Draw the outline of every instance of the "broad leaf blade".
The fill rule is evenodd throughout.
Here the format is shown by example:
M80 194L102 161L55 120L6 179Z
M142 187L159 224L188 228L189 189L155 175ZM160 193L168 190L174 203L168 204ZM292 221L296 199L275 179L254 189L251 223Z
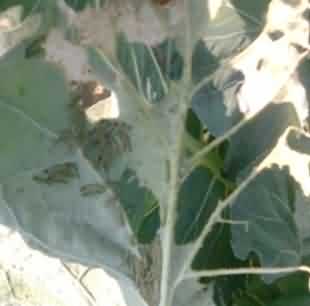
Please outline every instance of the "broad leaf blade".
M213 177L207 169L203 167L197 167L184 182L181 187L179 195L178 208L178 216L175 227L175 240L177 244L185 244L197 239L206 221L216 206L219 200L224 197L224 186Z
M232 246L236 255L244 260L252 251L259 257L261 266L281 267L301 264L305 249L304 245L305 239L304 226L296 221L295 207L300 204L300 199L305 203L309 202L309 178L308 165L310 160L308 147L309 137L296 129L291 128L286 131L272 151L259 166L258 175L240 195L232 205L231 211L232 219L241 225L232 225ZM303 214L307 214L308 207L303 206ZM297 214L300 214L300 205L297 210ZM268 277L263 277L267 280L275 279Z
M284 133L288 126L299 126L299 122L294 107L289 103L284 103L282 104L269 104L264 110L251 120L234 135L231 138L229 142L229 146L225 163L225 170L228 176L234 179L240 175L245 171L249 171L257 164L265 158L275 147L279 139Z
M0 177L4 177L12 175L20 171L42 166L44 162L44 155L48 153L57 142L58 135L69 126L68 117L69 93L62 76L55 67L36 60L24 60L20 58L18 54L13 54L0 63L1 78L1 103L0 103L2 118L0 122L2 134L1 141L1 158L0 162L1 172ZM61 157L55 151L55 155L51 154L52 162ZM52 87L55 91L53 95L49 94ZM32 153L35 147L37 155Z
M160 226L159 209L159 205L152 192L145 188L146 187L139 186L139 183L133 172L127 170L122 176L120 181L114 184L114 190L118 196L121 204L125 211L132 229L139 243L150 243L154 238Z
M235 255L242 259L246 259L250 252L253 251L259 255L262 266L290 266L299 265L301 258L301 246L299 240L297 227L294 221L293 214L293 209L289 193L290 187L290 178L287 172L276 167L274 167L260 173L257 177L236 200L231 209L232 220L236 221L240 221L240 225L232 225L232 243Z
M221 136L236 124L242 117L238 107L238 101L236 96L238 88L244 79L244 75L239 71L230 67L223 66L216 70L213 75L212 80L200 88L194 95L192 101L192 107L197 116L210 132L213 136ZM203 76L197 76L200 78L204 81ZM211 57L209 61L213 61Z
M15 222L14 227L18 229L31 244L36 247L63 258L68 258L92 265L108 265L119 268L123 265L124 253L130 250L135 252L135 248L131 247L130 236L119 205L106 183L84 157L78 149L60 141L63 129L70 126L68 106L69 94L62 76L61 72L51 66L38 61L19 60L17 64L9 62L2 66L3 71L1 84L5 97L1 99L1 127L0 138L2 143L0 159L1 171L1 184L3 200L1 216L8 216L8 210L12 219L3 219L4 223L10 225ZM82 192L87 186L95 185L106 186L101 192L86 193ZM51 93L52 88L56 89L54 97Z

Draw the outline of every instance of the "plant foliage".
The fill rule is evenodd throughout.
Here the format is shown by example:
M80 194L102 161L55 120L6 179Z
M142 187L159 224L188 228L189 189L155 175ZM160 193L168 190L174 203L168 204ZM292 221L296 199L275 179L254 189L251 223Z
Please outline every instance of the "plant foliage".
M5 0L0 6L0 217L2 223L20 232L31 246L56 257L106 269L119 283L126 305L174 306L189 305L227 306L260 305L306 305L309 301L305 284L309 255L310 155L310 136L307 132L309 73L309 1L256 1L230 0L160 1L98 1L94 0L22 1ZM97 122L90 121L82 99L75 86L88 81L96 82L113 92L109 103L116 102L120 113L112 119L106 114Z

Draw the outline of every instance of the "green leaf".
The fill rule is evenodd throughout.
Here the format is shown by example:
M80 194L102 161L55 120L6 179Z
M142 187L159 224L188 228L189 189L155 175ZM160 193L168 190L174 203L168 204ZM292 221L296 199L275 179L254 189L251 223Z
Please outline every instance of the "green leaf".
M123 70L141 95L146 97L146 99L154 103L160 101L166 93L167 87L167 79L163 78L163 73L162 69L159 65L153 49L140 43L131 43L126 39L125 35L120 35L117 50L118 60Z
M236 124L242 117L239 111L236 94L240 84L244 79L243 73L237 70L227 67L220 67L214 74L212 80L198 90L193 97L192 102L192 107L197 116L212 135L217 137L222 135Z
M133 231L137 238L138 242L143 243L150 243L155 237L156 233L160 226L159 213L159 206L153 194L145 188L139 186L137 179L132 171L126 171L123 175L119 183L116 183L115 189L119 197L121 205L122 205L126 213Z
M218 69L220 64L218 60L214 54L208 49L205 43L201 40L196 44L196 45L193 51L192 60L192 77L193 81L195 84L200 82L201 81L206 77L210 75Z
M182 259L182 248L190 250L192 245L201 233L208 219L221 200L225 195L225 188L222 183L217 180L210 172L207 168L201 166L194 169L181 186L178 199L177 214L175 229L176 254ZM233 255L230 243L230 235L229 226L222 224L217 224L204 240L192 263L191 268L196 271L201 271L209 269L215 269L221 267L230 267L234 266L239 262ZM176 293L176 300L188 293L185 286L195 286L195 280L189 280L181 284ZM176 267L172 267L171 275L180 267ZM182 264L181 259L178 265ZM184 301L189 299L184 297Z
M308 99L309 99L310 91L309 92L310 84L309 76L310 74L310 60L308 57L308 59L304 61L300 64L298 68L298 72L299 78L301 82L304 86L305 90L306 90ZM308 123L309 125L309 121L308 119Z
M31 12L32 9L37 5L38 1L39 0L2 0L0 4L0 11L5 10L6 10L9 8L16 6L22 6L22 7L24 10L24 14L26 15Z
M271 0L263 0L255 2L250 2L246 0L231 0L231 4L233 5L240 16L247 24L248 25L255 23L262 24L264 24L266 11Z
M298 225L299 232L302 243L302 247L303 263L308 264L310 261L310 229L309 225L310 209L310 202L308 182L309 182L309 173L308 176L304 176L301 178L304 182L304 186L296 184L295 190L296 194L296 205L295 218ZM310 141L309 137L303 134L294 133L290 133L287 137L287 144L290 149L298 153L309 157L310 149ZM310 166L310 163L305 162L304 167ZM306 174L308 172L305 170Z
M81 190L90 184L107 185L104 180L85 158L79 149L61 141L63 130L70 126L70 118L69 93L61 72L54 67L37 60L25 60L13 58L1 64L1 70L0 128L0 161L1 173L0 177L1 195L1 223L9 225L18 230L31 245L59 257L82 262L91 265L105 265L119 268L125 258L127 252L137 252L131 246L130 235L118 203L108 186L100 192L84 194Z
M233 221L241 223L232 226L232 245L235 255L242 259L246 259L252 251L257 254L262 266L282 267L299 265L301 261L301 244L297 226L294 219L293 209L294 204L290 195L291 189L291 179L287 170L273 166L269 169L264 169L260 173L238 197L231 207L231 217Z
M306 222L301 214L307 216L309 208L305 205L309 202L309 176L308 165L310 161L309 152L309 136L296 128L288 128L275 147L259 166L256 177L250 184L238 197L232 206L231 211L232 220L241 224L232 226L232 245L235 255L241 258L246 258L252 252L258 255L261 266L277 267L301 264L307 247L307 238L305 234ZM264 277L265 281L272 278Z
M183 151L183 129L189 105L188 97L193 93L196 100L196 114L214 136L222 135L241 119L236 95L245 77L242 73L231 68L226 60L248 44L264 25L256 24L252 28L228 2L219 10L214 23L208 27L207 2L202 0L178 2L158 8L158 16L153 14L157 9L145 10L157 20L165 16L171 23L176 20L177 29L164 28L158 37L165 39L176 34L171 40L177 47L176 55L181 54L177 76L171 74L169 55L173 48L168 46L162 51L164 60L159 46L153 48L129 41L149 42L142 28L120 29L129 36L121 34L119 38L117 52L110 57L105 54L96 53L93 63L101 73L103 83L115 91L120 107L119 123L125 126L124 133L111 133L111 140L97 124L93 130L96 135L95 142L87 141L82 151L92 166L101 166L103 156L104 162L102 168L98 167L98 174L112 181L128 216L131 227L137 237L146 219L145 213L154 208L156 203L160 204L162 220L161 237L163 241L162 298L161 305L170 305L175 297L178 304L203 304L202 300L191 299L191 287L196 281L182 282L179 289L187 297L178 301L179 294L175 295L174 288L181 283L183 277L197 277L190 268L196 267L192 260L197 258L197 252L206 244L211 245L209 253L199 253L201 260L210 258L208 267L218 267L225 263L222 256L212 257L211 249L225 253L229 251L227 226L212 224L221 221L218 210L224 202L220 201L225 194L224 186L203 167L196 168L181 185L184 156ZM258 253L262 265L285 264L298 264L302 256L302 247L294 217L294 191L291 184L291 175L300 183L293 170L284 168L287 164L271 167L276 161L270 162L269 154L259 166L257 178L237 197L237 215L247 220L233 219L233 227L244 226L247 221L253 232L243 234L239 242L249 239L249 244L237 246L238 256L246 258L251 253ZM272 139L266 137L266 141L254 148L250 160L245 155L242 171L251 168L252 163L259 163L275 145L291 117L284 114L285 121L272 131ZM75 171L59 172L50 167L41 169L32 177L44 185L69 185L75 181L80 180L81 176L74 176ZM200 57L208 56L204 64L209 65L208 69L199 69ZM66 164L74 162L80 170L80 161L76 159L65 159ZM181 6L181 17L173 15L173 8ZM105 42L93 39L96 47L104 48ZM143 2L132 1L139 12ZM244 147L232 147L234 155ZM256 214L252 215L251 203L255 204ZM274 226L281 233L274 237ZM111 25L119 29L116 19ZM100 181L92 185L97 186L106 183ZM201 235L203 227L208 237ZM196 48L197 53L192 58L192 51ZM214 72L211 82L208 76ZM178 210L176 214L174 207L176 203ZM91 20L86 18L85 26ZM203 261L199 267L206 267ZM226 209L222 218L227 216ZM216 170L223 170L220 165ZM152 21L147 20L145 26ZM291 254L295 252L297 259ZM201 36L207 33L203 40Z
M178 218L175 227L175 240L177 244L185 244L196 239L200 233L206 221L214 209L217 205L219 200L224 197L224 188L222 184L218 182L216 178L212 177L208 169L203 167L197 167L184 182L181 187L178 199L179 199L178 206Z
M237 132L230 140L225 165L226 174L231 178L235 178L245 170L250 171L252 167L260 163L271 151L275 146L282 135L289 125L299 127L299 121L294 108L292 104L288 103L282 104L270 104L260 113Z
M297 273L293 273L280 278L271 284L266 284L259 275L245 275L231 276L228 278L221 278L216 280L215 293L218 302L220 306L227 305L241 306L254 305L269 305L276 300L286 296L286 297L291 296L303 295L308 293L308 279L307 274Z
M203 134L203 128L200 121L199 120L193 111L190 109L187 115L186 124L186 129L190 136L195 139L195 140L200 141Z
M281 293L281 295L292 296L307 294L308 294L309 290L309 284L308 286L309 279L307 274L305 273L294 273L280 279L276 281L275 285Z
M80 11L84 9L88 6L95 6L97 1L100 5L104 5L104 4L106 0L98 0L100 1L94 0L65 0L66 4L70 6L72 8L77 11Z
M89 64L93 67L94 71L98 74L100 78L104 80L104 83L106 87L112 90L116 90L116 83L117 77L118 77L116 68L113 65L105 55L97 49L93 48L89 48L88 51L88 58Z
M134 171L140 185L152 191L154 195L159 202L166 193L168 176L167 163L174 146L175 139L174 134L177 127L181 124L180 115L185 109L180 98L180 85L172 81L166 94L159 103L153 104L149 97L141 95L141 91L136 88L127 77L130 70L130 76L136 73L130 69L138 68L127 66L128 71L125 76L115 63L114 65L103 55L98 54L96 62L102 62L98 70L99 75L104 83L106 78L109 83L114 90L119 103L120 113L119 121L123 122L128 126L126 130L130 144L129 148L123 155L120 166L124 171L127 169ZM138 70L136 76L140 80L144 74L144 70ZM153 69L158 71L155 66L144 67L143 69ZM111 70L114 70L114 81L111 77Z
M262 7L260 1L250 4L251 10L244 11L236 5L234 6L228 1L224 1L224 3L218 12L215 19L209 22L207 30L204 35L203 41L205 42L208 49L217 57L221 59L229 57L230 58L241 51L251 43L261 31L264 25L264 22L261 18L261 16L256 16L259 7ZM266 7L262 8L265 12ZM238 1L231 1L233 2L239 2Z
M274 303L270 304L270 306L293 306L291 305L298 306L308 306L310 302L310 298L309 294L304 294L306 295L294 296L287 296L276 300Z
M285 297L289 297L303 295L308 293L308 279L306 274L294 273L295 274L290 274L277 280L272 284L267 284L257 275L249 275L243 276L244 280L244 286L234 298L234 306L248 305L250 300L255 305L270 305L275 301L279 299L283 299ZM234 277L232 277L229 281L232 285L234 281Z
M302 242L302 248L303 262L307 265L310 261L310 228L308 220L309 220L310 214L310 201L309 197L305 197L302 191L296 185L296 209L295 216L299 231Z
M162 72L167 80L177 81L181 79L183 73L184 65L183 59L181 55L178 51L176 44L176 41L170 38L160 44L153 47L154 53Z
M251 3L251 11L244 12L233 6L228 1L224 1L224 3L218 12L215 19L209 21L208 26L202 38L197 45L193 57L193 76L194 84L198 84L194 91L193 102L193 109L197 116L214 136L220 136L229 129L241 119L236 96L238 89L244 80L244 75L229 64L226 60L238 54L250 44L260 32L265 23L259 19L262 17L255 17L257 10L262 5Z
M1 171L0 178L7 177L15 174L19 171L27 170L33 167L42 167L45 160L45 154L48 149L49 143L56 142L57 136L62 131L69 127L68 104L69 106L69 94L62 76L56 68L37 60L24 60L17 55L8 56L5 61L0 62L0 82L1 100L0 104L2 117L0 123L2 134L0 138L1 146L1 156L0 163ZM37 154L32 154L35 147ZM54 94L48 94L52 89ZM38 143L43 144L38 147ZM55 156L55 162L58 157ZM32 131L27 131L31 128ZM8 136L4 133L9 133Z

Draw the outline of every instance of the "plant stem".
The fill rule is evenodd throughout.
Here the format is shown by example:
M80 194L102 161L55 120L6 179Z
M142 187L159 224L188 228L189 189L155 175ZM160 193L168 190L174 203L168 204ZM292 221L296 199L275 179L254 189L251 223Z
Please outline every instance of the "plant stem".
M170 271L172 255L172 249L174 245L174 229L177 216L177 202L180 183L180 162L183 151L183 147L184 133L186 129L186 115L188 107L190 106L191 100L188 95L188 86L191 82L192 68L192 55L191 34L191 28L189 20L190 16L187 12L185 19L187 24L185 36L186 45L185 56L185 68L183 82L183 97L180 101L179 110L179 123L177 129L176 128L177 133L174 147L171 151L169 163L169 187L168 191L169 193L166 205L165 224L162 241L162 262L161 288L160 299L160 306L171 306L175 287L171 287L170 280ZM184 6L187 9L187 0L183 0Z
M216 139L196 153L189 161L188 164L188 170L187 168L184 178L183 176L183 180L190 174L195 167L197 163L198 163L209 153L225 141L235 134L249 122L252 118L256 116L259 112L258 113L254 115L247 118L245 118L240 121L228 131L224 134Z
M179 110L179 118L176 130L177 131L175 141L169 157L169 182L168 195L163 216L161 216L164 220L164 227L162 241L162 268L161 283L160 306L170 306L172 301L171 287L170 280L170 271L172 255L172 249L174 245L174 229L177 216L176 210L180 181L180 163L184 144L185 120L184 120L187 110L186 89L184 89L184 98L180 101Z
M190 163L191 165L195 164L200 161L203 157L209 153L214 149L241 129L248 121L247 119L243 119L223 135L217 138L198 152L190 159Z
M217 269L211 270L197 271L189 272L185 274L183 279L188 279L206 277L213 277L229 275L252 274L274 274L285 273L302 272L306 273L310 275L310 267L306 266L293 266L291 267L273 267L267 268L259 267L239 268Z
M170 164L170 174L169 195L167 203L167 207L166 220L165 226L162 247L163 259L162 270L161 283L161 287L160 306L166 306L170 305L171 299L169 280L171 262L172 248L174 244L174 229L176 218L176 209L178 190L178 171L179 157L174 157L176 158L171 157Z
M169 163L169 193L166 205L165 225L163 233L162 244L162 249L163 259L161 281L160 306L172 306L173 294L176 282L170 283L170 271L172 256L172 250L174 246L174 229L177 216L177 203L180 184L180 162L183 151L184 135L186 128L186 117L187 111L191 104L191 97L188 95L192 77L192 58L193 48L191 40L192 34L189 10L188 9L188 0L183 0L183 4L185 9L186 14L185 19L186 23L185 44L186 42L185 55L185 63L184 76L182 81L183 85L183 92L179 107L179 123L176 129L176 136L174 148L171 151Z

